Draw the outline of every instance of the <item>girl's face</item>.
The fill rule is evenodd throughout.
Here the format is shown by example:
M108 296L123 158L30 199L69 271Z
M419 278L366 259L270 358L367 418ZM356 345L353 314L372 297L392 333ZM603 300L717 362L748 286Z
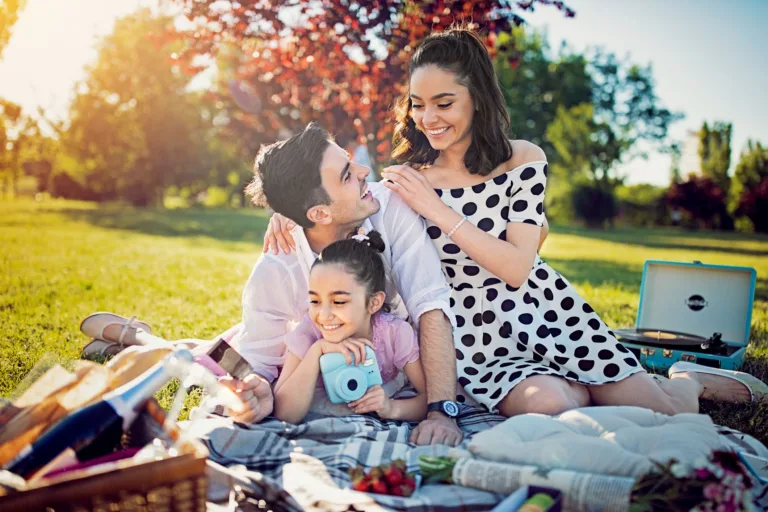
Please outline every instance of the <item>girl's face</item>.
M411 76L410 83L411 115L417 128L426 135L433 149L444 150L459 142L465 142L470 139L474 107L468 88L458 83L456 74L433 65L427 65L416 69Z
M341 265L335 264L322 264L314 267L310 273L309 310L310 318L321 332L325 340L332 342L339 342L351 337L358 337L370 339L370 318L381 306L376 298L380 295L383 303L383 293L379 292L370 301L366 296L366 288L357 282L352 274Z

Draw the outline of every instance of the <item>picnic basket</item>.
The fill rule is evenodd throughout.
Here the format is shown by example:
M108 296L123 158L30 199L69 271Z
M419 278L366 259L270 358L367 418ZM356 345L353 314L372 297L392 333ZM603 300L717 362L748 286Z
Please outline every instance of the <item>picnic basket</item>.
M110 470L93 474L83 471L73 471L41 482L39 486L20 492L0 497L0 510L7 512L53 511L58 512L103 512L120 511L133 512L204 512L206 507L207 480L206 469L207 449L199 441L191 440L186 443L180 454L174 457L137 464L129 460L121 461Z

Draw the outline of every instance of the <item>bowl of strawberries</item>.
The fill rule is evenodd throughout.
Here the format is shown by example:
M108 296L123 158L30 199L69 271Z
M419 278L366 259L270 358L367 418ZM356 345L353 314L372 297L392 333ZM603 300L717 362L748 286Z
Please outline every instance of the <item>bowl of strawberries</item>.
M367 473L361 465L350 469L349 473L352 483L352 489L357 491L403 497L410 497L415 491L418 486L419 475L407 472L407 467L405 461L401 459L397 459L388 464L379 465L370 469Z

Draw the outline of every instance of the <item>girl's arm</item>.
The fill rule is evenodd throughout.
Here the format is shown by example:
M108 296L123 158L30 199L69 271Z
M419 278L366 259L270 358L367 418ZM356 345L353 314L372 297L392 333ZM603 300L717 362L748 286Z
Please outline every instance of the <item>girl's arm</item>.
M284 366L274 390L275 400L273 415L283 421L294 424L300 423L304 418L309 410L320 371L319 359L321 354L320 345L316 343L310 347L303 360L291 352L287 353Z

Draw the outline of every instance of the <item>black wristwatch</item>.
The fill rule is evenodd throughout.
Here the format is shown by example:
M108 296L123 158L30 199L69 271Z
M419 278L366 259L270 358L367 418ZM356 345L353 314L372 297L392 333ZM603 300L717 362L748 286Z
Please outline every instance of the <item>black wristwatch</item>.
M456 418L459 413L459 408L457 403L453 401L449 400L442 400L444 401L435 402L428 404L428 412L432 412L436 411L440 412L444 414L450 418Z

